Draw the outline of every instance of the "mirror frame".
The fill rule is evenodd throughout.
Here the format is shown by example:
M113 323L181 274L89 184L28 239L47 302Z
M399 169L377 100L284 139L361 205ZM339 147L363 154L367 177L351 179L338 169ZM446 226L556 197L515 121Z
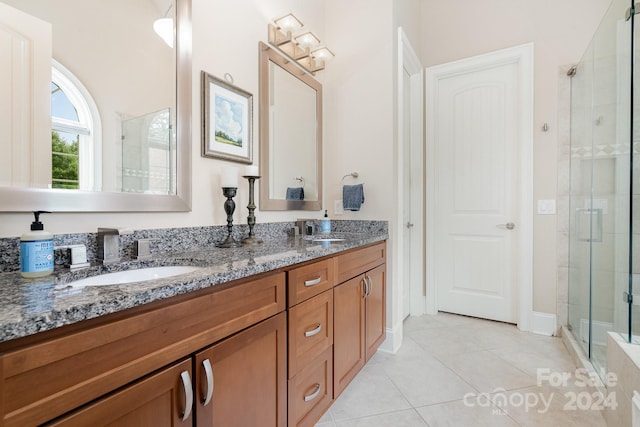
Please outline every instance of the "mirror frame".
M176 134L177 152L176 195L160 195L107 192L95 192L75 190L48 189L17 187L0 187L0 212L28 212L36 210L47 210L57 212L141 212L146 211L165 212L185 212L191 210L191 151L192 139L191 135L192 69L192 35L191 0L176 0Z
M259 72L260 76L259 85L259 106L260 120L259 124L260 138L260 166L261 170L260 189L260 211L308 210L318 211L322 209L323 194L322 189L323 178L322 159L322 134L323 124L322 119L323 115L322 92L322 85L316 80L291 61L263 42L259 42ZM279 66L290 74L316 91L316 157L318 200L314 201L306 200L293 200L271 199L269 192L270 173L269 164L270 147L273 142L269 138L270 131L269 92L269 61Z

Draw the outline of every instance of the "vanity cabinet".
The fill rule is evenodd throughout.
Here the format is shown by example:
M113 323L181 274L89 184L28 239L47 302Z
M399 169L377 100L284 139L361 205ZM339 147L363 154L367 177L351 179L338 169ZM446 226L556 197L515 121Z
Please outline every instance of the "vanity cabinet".
M218 374L216 397L224 401L223 395L242 396L242 414L259 403L246 398L267 399L278 404L271 411L278 411L273 424L265 424L263 416L259 418L261 425L285 426L286 420L286 369L285 272L280 272L212 288L138 307L128 312L122 312L30 337L15 343L6 343L0 358L0 379L2 387L0 426L36 426L54 420L62 425L79 425L73 420L104 412L124 415L132 408L131 420L150 414L162 418L165 422L133 424L138 425L173 425L176 414L182 418L185 408L180 399L188 400L181 381L189 381L198 386L196 413L190 415L193 424L204 425L209 410L200 408L203 380L199 365L195 373L191 371L192 360L200 361L204 355L210 360L214 375ZM153 389L158 397L139 409L134 408L136 396L147 387ZM244 374L252 378L248 385L231 380L229 375L239 379ZM182 376L182 360L189 365L187 379ZM252 387L257 387L257 393L247 392ZM126 425L125 418L115 423ZM222 407L221 412L228 412L231 408ZM8 344L14 344L15 348L7 349ZM267 389L269 396L260 396ZM260 385L255 380L269 382Z
M385 244L380 244L342 255L337 257L338 271L339 277L348 279L334 288L334 399L338 397L371 357L385 338L385 307L386 287ZM350 278L352 274L358 274Z
M313 426L376 350L385 337L385 275L386 243L381 242L324 258L158 301L0 344L0 427L113 425L124 426Z
M328 259L299 267L288 272L289 349L288 426L313 426L376 351L385 337L386 243L382 242L344 253Z

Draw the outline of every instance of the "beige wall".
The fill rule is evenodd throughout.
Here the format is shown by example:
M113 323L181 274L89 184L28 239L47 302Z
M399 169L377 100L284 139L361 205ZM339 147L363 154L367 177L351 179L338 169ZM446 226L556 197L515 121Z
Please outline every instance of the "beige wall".
M607 8L611 0L597 0L586 2L579 0L556 1L552 0L487 0L472 2L461 0L423 0L422 21L421 59L426 67L530 42L534 42L534 210L539 199L556 199L557 161L558 68L579 61ZM534 262L533 305L534 311L556 313L556 215L534 215ZM544 123L548 123L549 131L543 133L541 129Z

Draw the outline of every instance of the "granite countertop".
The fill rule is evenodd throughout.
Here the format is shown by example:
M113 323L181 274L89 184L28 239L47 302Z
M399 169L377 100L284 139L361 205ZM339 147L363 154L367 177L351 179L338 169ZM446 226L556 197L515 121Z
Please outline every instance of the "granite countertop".
M189 252L160 254L151 259L143 261L129 261L105 265L94 265L82 270L70 272L68 268L57 267L52 276L36 279L24 279L18 272L0 273L0 343L81 321L139 306L144 304L289 266L388 239L387 232L375 233L339 233L343 241L320 242L300 237L265 239L265 244L231 249L207 248ZM167 278L117 285L89 286L77 289L70 288L67 283L88 277L112 272L142 268L175 265L197 266L202 268L193 272Z

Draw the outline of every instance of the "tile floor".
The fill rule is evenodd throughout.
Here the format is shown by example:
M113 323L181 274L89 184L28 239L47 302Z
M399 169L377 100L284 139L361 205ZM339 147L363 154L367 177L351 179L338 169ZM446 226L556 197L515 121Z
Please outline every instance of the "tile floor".
M521 332L513 325L443 313L433 316L410 317L405 321L402 347L396 355L378 351L318 423L318 427L340 426L393 427L427 426L431 427L526 426L554 426L571 427L606 426L601 412L577 407L590 408L593 390L580 383L580 377L575 375L575 366L560 339ZM561 375L570 378L562 384Z

